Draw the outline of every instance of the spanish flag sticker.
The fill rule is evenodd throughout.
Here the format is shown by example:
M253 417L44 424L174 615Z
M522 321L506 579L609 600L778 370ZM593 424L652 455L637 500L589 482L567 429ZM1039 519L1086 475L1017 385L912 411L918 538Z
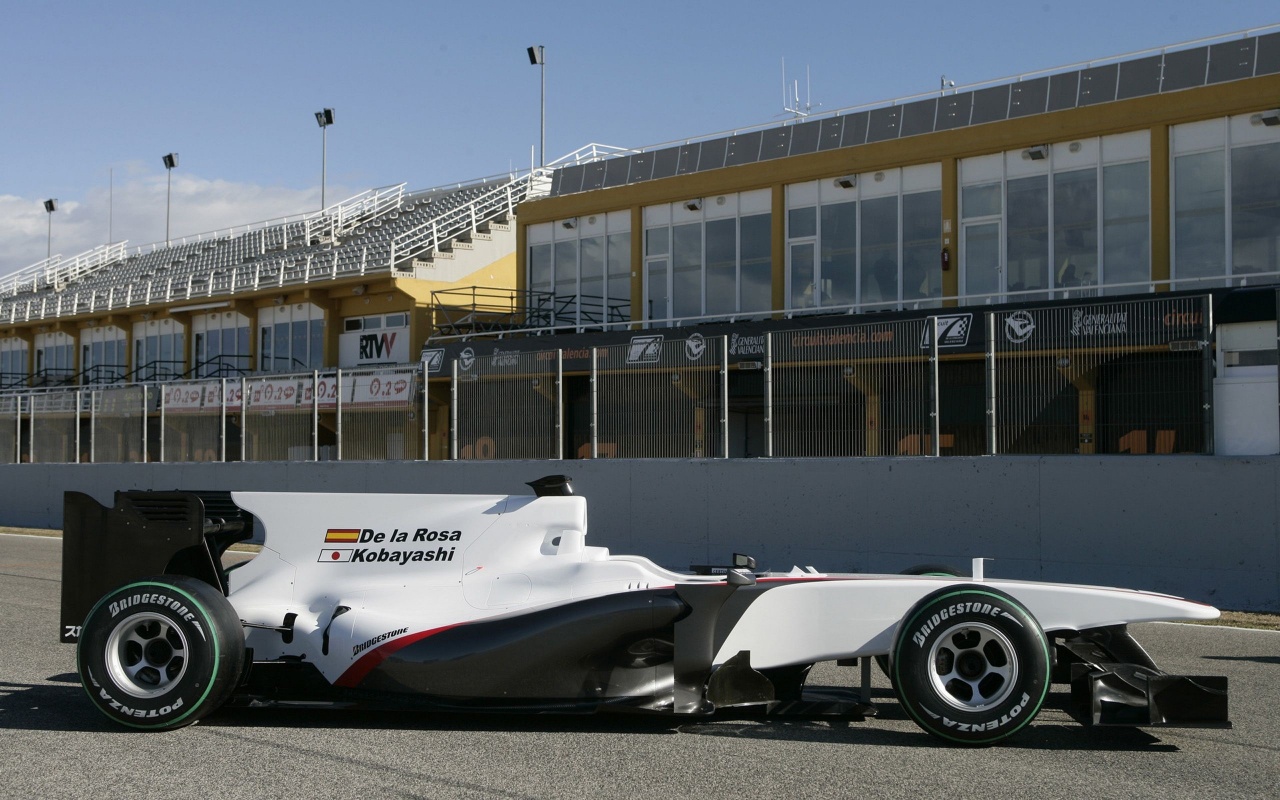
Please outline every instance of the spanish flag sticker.
M353 544L357 542L359 537L360 529L328 529L325 538L325 543L344 543Z
M326 549L321 551L318 562L350 562L353 551L349 549Z

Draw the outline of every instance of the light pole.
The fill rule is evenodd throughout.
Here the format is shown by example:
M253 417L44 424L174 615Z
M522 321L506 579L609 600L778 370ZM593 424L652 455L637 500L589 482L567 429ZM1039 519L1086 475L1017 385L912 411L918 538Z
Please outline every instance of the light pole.
M48 225L47 260L51 259L51 224L52 214L57 208L57 199L49 199L44 202L44 207L48 215Z
M545 65L545 48L541 45L527 47L527 52L531 65L541 66L541 114L540 135L539 166L545 166L546 92Z
M321 209L325 209L325 192L327 164L327 127L334 123L334 109L330 108L326 108L314 113L318 124L322 131L322 176Z
M171 198L171 179L172 169L178 165L178 152L166 154L163 158L163 163L166 168L168 177L167 182L166 209L166 246L170 245L170 220Z

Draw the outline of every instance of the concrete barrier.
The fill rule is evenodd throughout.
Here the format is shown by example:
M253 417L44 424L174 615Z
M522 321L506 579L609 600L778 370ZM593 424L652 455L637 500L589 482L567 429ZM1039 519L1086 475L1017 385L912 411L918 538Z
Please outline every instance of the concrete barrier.
M327 492L526 493L524 482L547 474L568 473L590 506L589 543L646 556L675 569L694 563L726 563L734 551L755 555L763 569L810 565L826 571L895 572L917 563L940 562L967 569L973 556L991 557L987 575L1113 585L1176 594L1230 609L1280 611L1280 457L1144 456L1001 456L962 458L525 461L485 462L339 462L44 465L0 465L0 525L61 527L63 491L83 491L108 504L117 489L238 489ZM359 519L334 521L355 527Z

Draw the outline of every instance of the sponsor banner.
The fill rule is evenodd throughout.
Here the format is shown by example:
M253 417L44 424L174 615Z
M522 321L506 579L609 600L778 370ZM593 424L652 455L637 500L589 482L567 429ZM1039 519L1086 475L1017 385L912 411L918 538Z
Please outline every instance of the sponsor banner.
M301 397L300 402L304 407L314 405L321 409L332 409L337 406L338 394L338 378L334 376L322 376L317 380L303 378L301 382ZM313 394L317 398L313 404Z
M496 351L501 359L515 352L538 352L537 360L554 363L557 349L563 349L565 371L581 373L590 370L592 348L597 348L602 367L610 356L632 366L654 366L666 355L664 347L680 347L687 358L698 347L688 343L699 335L707 346L718 337L727 337L729 363L764 361L767 334L772 334L776 358L783 348L790 348L790 357L818 360L850 357L849 347L857 347L857 357L917 356L930 345L929 317L937 315L940 333L939 347L949 353L982 354L986 348L986 313L996 315L996 348L1076 345L1109 346L1126 336L1143 335L1145 341L1164 343L1176 340L1207 339L1204 296L1188 294L1169 297L1087 302L1011 304L968 311L942 308L860 314L804 315L789 319L707 323L695 326L642 330L635 329L448 343L422 351L432 377L448 377L456 359L460 374L475 370L477 364L486 364ZM719 346L708 346L702 358L718 359Z
M205 408L207 403L214 409L219 409L218 387L201 384L167 384L162 386L162 400L165 411L172 414L199 413ZM212 403L208 403L209 388L213 388Z
M340 334L339 339L339 367L343 368L389 364L410 364L410 332L408 327L400 327L368 331L359 331Z
M996 348L1003 350L1137 346L1166 346L1173 342L1208 342L1206 299L1198 296L1111 302L1082 303L998 312L996 316Z
M297 378L255 380L248 385L250 410L278 410L298 408L302 394L301 380ZM306 384L310 384L309 378Z
M344 376L344 382L350 381L350 395L344 385L344 403L348 401L353 405L392 407L410 405L414 399L414 383L412 373L387 373L368 375Z

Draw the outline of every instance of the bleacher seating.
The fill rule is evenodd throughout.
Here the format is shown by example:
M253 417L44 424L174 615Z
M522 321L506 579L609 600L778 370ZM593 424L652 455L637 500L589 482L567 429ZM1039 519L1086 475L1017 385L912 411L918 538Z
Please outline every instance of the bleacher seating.
M0 321L9 322L60 317L256 290L265 286L288 286L349 276L392 271L396 262L406 262L420 253L394 247L397 238L421 229L430 229L433 222L500 190L509 190L516 203L529 191L530 177L480 182L469 186L434 189L406 194L397 186L394 192L368 192L307 217L269 224L232 235L197 237L191 241L145 247L125 256L121 247L114 259L87 273L75 275L57 285L36 280L15 284L7 296L0 297ZM494 212L492 201L473 216L478 227L503 214ZM22 271L35 273L35 267Z

